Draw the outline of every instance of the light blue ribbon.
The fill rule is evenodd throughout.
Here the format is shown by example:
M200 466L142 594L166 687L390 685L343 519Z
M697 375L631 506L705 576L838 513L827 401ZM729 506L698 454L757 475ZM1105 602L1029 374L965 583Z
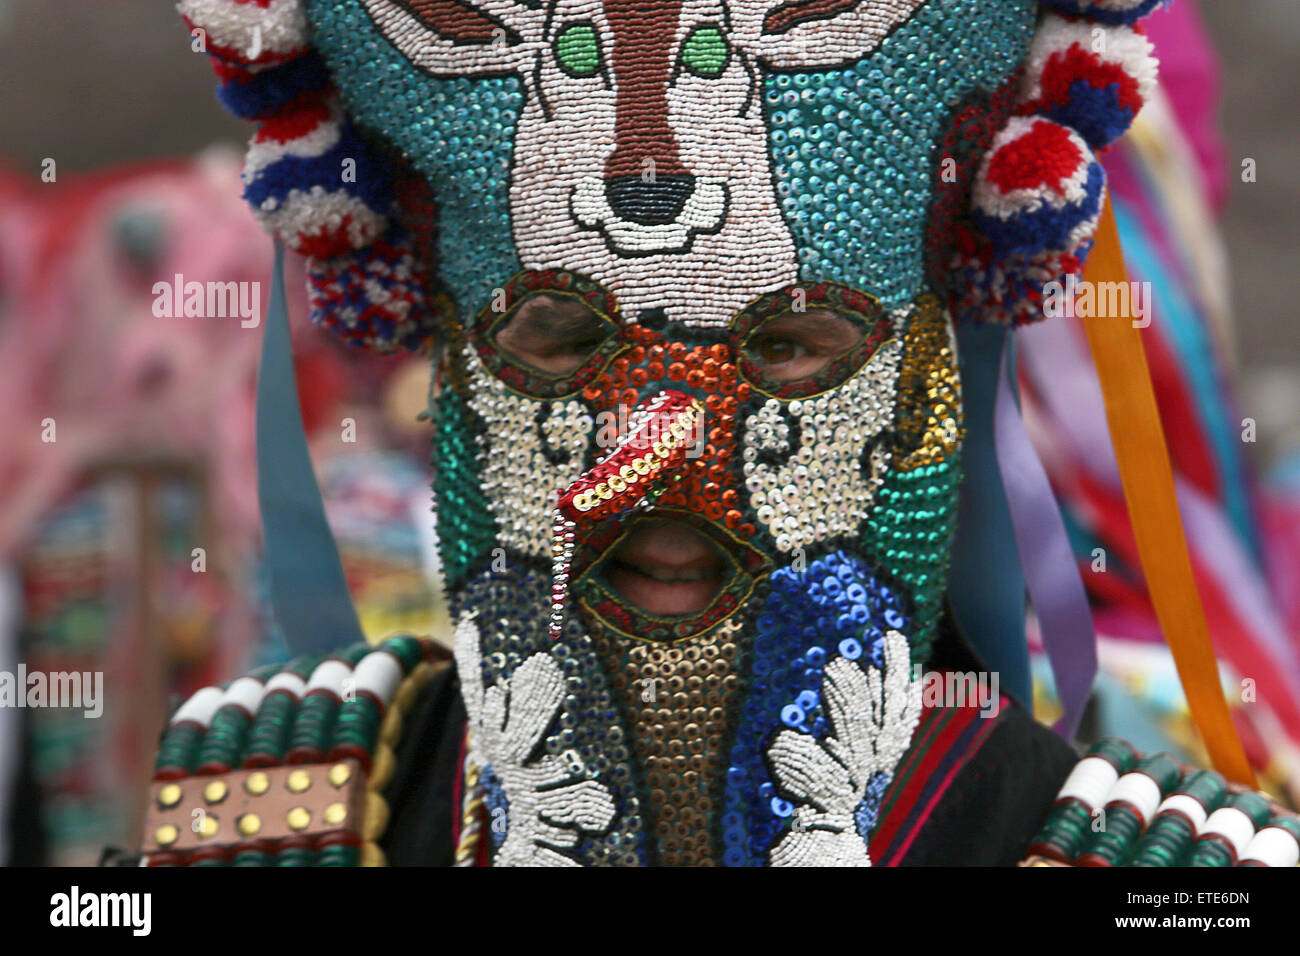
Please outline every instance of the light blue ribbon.
M282 244L277 241L270 299L257 383L256 442L259 499L273 612L293 656L339 648L365 639L347 586L336 542L326 519L321 495L311 461L298 401L284 290Z

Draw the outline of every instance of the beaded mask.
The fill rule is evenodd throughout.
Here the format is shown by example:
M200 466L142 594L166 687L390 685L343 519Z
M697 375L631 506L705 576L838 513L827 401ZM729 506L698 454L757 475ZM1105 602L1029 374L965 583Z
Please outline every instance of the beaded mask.
M955 509L963 421L951 316L969 309L1016 321L1021 300L1009 286L1071 268L1097 217L1097 167L1081 134L1045 116L1054 87L1031 114L1023 69L1042 17L1035 0L674 0L303 0L268 0L286 26L261 40L243 84L279 70L280 105L312 88L324 62L340 100L312 101L315 117L263 125L264 156L250 156L249 193L267 224L307 253L318 317L357 344L438 344L433 402L436 509L447 587L460 613L456 655L496 864L863 864L882 797L920 714L915 665L925 660L939 614ZM306 17L316 54L295 62L293 10ZM991 155L1019 149L1004 172ZM319 128L334 133L294 153ZM1052 162L1024 171L1029 152ZM295 189L266 171L291 171Z

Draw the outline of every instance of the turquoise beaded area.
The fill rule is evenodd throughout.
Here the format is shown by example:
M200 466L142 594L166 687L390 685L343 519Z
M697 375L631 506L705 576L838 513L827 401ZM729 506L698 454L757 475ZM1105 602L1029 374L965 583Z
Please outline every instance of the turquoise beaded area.
M980 0L932 0L881 44L876 52L849 69L812 73L776 74L765 77L765 109L776 187L786 219L795 237L802 281L834 281L872 293L889 309L907 305L922 293L925 274L926 217L917 213L932 203L937 144L961 103L974 91L993 92L1014 74L1025 55L1037 23L1037 4L1032 0L990 3Z
M439 221L438 246L441 274L463 318L489 298L492 290L520 268L510 230L508 184L513 137L524 95L519 81L513 77L433 78L420 73L378 33L359 1L304 0L315 43L340 81L340 92L350 115L399 149L415 169L425 177L443 214Z

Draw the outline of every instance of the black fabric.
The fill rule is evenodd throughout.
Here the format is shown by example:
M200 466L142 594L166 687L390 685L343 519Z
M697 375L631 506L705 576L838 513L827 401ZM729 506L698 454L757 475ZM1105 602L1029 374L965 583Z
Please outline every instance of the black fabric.
M22 710L20 720L20 755L10 794L10 818L6 823L10 843L9 858L5 863L10 866L47 866L48 843L41 808L41 794L34 773L30 720L27 710Z
M1012 866L1020 861L1042 822L1062 783L1078 759L1070 746L1014 703L997 716L998 724L975 756L960 770L900 864L906 866Z
M453 834L454 790L466 717L453 662L429 682L406 717L396 756L396 769L383 794L390 808L389 822L380 844L391 866L450 866L454 857Z
M960 770L900 864L907 866L1008 866L1017 864L1042 823L1062 783L1079 758L1071 747L1050 729L1037 721L1015 702L996 717L998 723L975 756ZM935 671L982 672L988 670L946 607L928 666Z

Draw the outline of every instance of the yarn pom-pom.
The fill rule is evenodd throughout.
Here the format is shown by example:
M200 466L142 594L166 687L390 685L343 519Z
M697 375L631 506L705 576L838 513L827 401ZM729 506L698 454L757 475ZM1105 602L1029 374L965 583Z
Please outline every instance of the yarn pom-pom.
M308 97L261 125L249 148L244 172L245 196L262 225L290 248L307 256L330 257L359 248L378 238L388 226L386 212L391 206L391 170L332 101Z
M994 255L989 240L959 226L949 276L953 319L958 322L1022 325L1045 319L1043 304L1044 290L1048 283L1063 281L1065 276L1079 271L1092 241L1090 235L1078 249L1064 252L1042 250L1005 256Z
M331 77L321 57L314 51L288 62L263 69L251 68L214 59L213 65L220 84L217 95L223 106L233 114L246 120L263 120L272 117L309 93L323 93L332 88Z
M1166 2L1166 0L1039 0L1047 7L1068 15L1081 16L1109 25L1130 25L1144 17Z
M1076 132L1047 119L1036 117L1013 117L996 137L978 173L973 191L973 220L998 255L1033 255L1040 251L1067 252L1078 248L1093 232L1100 212L1105 176L1087 144Z
M418 352L428 351L435 336L442 302L426 295L425 285L418 271L418 261L408 235L395 225L387 234L363 249L327 258L309 257L307 261L308 289L312 321L340 337L348 345L382 353L404 348Z
M191 28L203 31L204 50L210 55L225 61L247 64L268 65L284 62L306 52L309 45L309 28L302 0L180 0L176 8Z
M1156 85L1157 69L1152 46L1145 37L1125 27L1104 28L1082 21L1069 21L1050 14L1043 19L1027 60L1019 111L1026 114L1036 113L1079 132L1095 150L1113 142L1127 130Z

